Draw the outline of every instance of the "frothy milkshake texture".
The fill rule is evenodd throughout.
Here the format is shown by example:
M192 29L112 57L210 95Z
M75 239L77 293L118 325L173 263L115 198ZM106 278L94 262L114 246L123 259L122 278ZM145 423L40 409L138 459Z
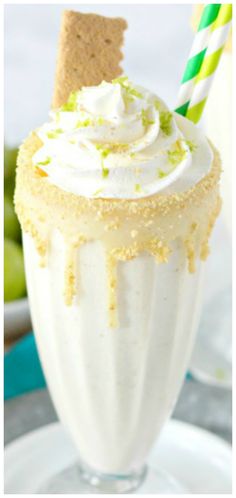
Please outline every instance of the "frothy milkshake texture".
M168 263L158 265L150 255L144 254L130 261L120 263L118 270L118 288L119 330L107 328L107 296L106 255L100 242L87 243L76 252L79 271L79 292L72 306L65 306L61 289L63 285L63 270L65 263L65 246L61 233L55 232L50 240L50 253L47 266L43 269L38 266L38 256L31 237L25 236L24 241L28 286L30 302L38 348L52 398L59 416L78 448L82 460L98 471L106 473L129 473L142 467L153 444L176 401L191 354L201 306L203 268L199 261L194 276L187 271L185 253L177 242Z
M180 389L191 353L200 311L203 260L208 256L208 240L220 207L219 189L220 165L218 154L196 127L184 118L171 113L160 99L123 78L111 84L104 83L97 87L85 88L72 96L66 106L52 113L52 121L30 135L21 148L18 160L15 203L24 234L24 245L29 297L35 333L43 366L51 394L60 419L72 436L82 459L94 469L104 473L123 474L140 469L144 463L151 447L172 410Z
M208 172L212 161L212 152L203 134L188 121L169 111L167 107L161 99L142 87L133 85L125 76L110 83L104 82L96 87L86 87L70 96L68 103L60 109L51 113L52 120L39 129L37 133L43 144L33 157L33 163L48 175L48 181L69 192L89 197L137 199L154 194L175 184L174 191L185 188L187 183L181 183L184 172L188 180L187 189ZM199 167L199 163L204 164L204 171Z

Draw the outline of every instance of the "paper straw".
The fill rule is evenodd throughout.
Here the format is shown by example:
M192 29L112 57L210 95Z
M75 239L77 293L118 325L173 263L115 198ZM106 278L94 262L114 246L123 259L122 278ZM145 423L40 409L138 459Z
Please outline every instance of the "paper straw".
M195 79L200 70L207 48L212 28L219 12L221 4L209 4L204 7L198 28L188 59L184 73L182 78L180 90L178 96L178 105L176 111L185 116L191 96L193 92L193 88L195 83Z
M182 82L178 104L176 111L196 123L200 120L218 64L230 29L232 16L232 4L210 4L205 7L200 21L198 31L204 24L204 19L206 19L206 7L208 7L208 19L215 20L209 24L210 29L206 38L207 43L201 60L193 61L192 66L192 73L193 77L188 82L188 88L183 81L190 61L188 61ZM186 89L181 89L183 85ZM194 41L193 47L196 42ZM198 32L196 36L198 37Z
M209 42L206 53L199 72L195 80L195 83L191 99L186 113L186 117L195 123L199 122L208 97L209 92L224 48L225 43L227 39L231 25L232 15L232 4L223 4L220 9L216 20L214 24L212 33ZM220 102L218 105L222 105Z

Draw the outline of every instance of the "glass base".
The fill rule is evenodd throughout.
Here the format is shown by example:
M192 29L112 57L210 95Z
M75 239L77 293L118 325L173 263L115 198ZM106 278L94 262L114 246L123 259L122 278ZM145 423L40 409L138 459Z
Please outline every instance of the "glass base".
M140 472L127 475L108 475L96 472L86 466L75 463L62 471L51 478L39 489L37 494L125 494L129 493L142 494L180 494L188 492L185 488L170 475L160 469L144 466Z

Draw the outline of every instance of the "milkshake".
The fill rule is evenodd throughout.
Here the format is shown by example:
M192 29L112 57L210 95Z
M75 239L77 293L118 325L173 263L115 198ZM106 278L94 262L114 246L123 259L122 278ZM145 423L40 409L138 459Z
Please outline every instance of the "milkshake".
M51 120L29 136L21 147L19 155L15 199L16 210L22 226L29 298L34 328L40 356L50 392L59 417L77 447L82 462L98 474L118 476L141 472L151 448L172 411L182 384L192 350L201 306L203 263L208 254L208 240L220 207L218 187L220 167L218 154L196 126L183 117L171 112L159 97L122 76L111 83L103 82L97 86L84 88L70 96L70 103L51 112Z

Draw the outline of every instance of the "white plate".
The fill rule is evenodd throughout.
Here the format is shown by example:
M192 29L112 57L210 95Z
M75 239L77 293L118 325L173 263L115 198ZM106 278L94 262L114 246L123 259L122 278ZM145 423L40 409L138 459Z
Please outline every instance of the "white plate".
M29 332L31 328L31 324L30 311L29 307L28 298L24 298L9 302L4 303L4 331L5 337L9 338L12 337L16 337L26 332Z
M231 447L224 441L208 432L191 425L174 420L170 420L166 425L157 444L154 448L149 459L151 464L154 464L173 476L176 480L181 482L189 493L199 494L203 493L208 494L231 494ZM59 423L54 423L32 432L16 440L5 448L5 494L37 494L39 490L47 480L75 462L78 456L75 448L62 427ZM142 494L138 492L134 494Z

